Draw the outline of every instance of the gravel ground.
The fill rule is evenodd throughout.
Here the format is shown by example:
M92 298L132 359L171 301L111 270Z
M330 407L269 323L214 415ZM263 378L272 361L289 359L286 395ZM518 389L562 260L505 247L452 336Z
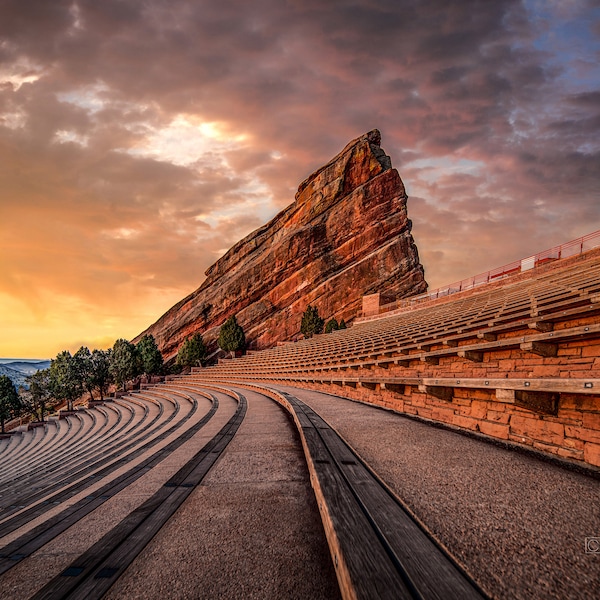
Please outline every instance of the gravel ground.
M224 454L205 479L108 592L106 600L199 599L338 599L339 591L298 436L289 418L273 401L243 389L249 403L246 418Z
M600 593L600 554L585 553L585 537L600 537L600 481L526 455L419 422L378 408L312 391L280 386L310 405L341 434L465 567L492 598L503 599L596 599Z

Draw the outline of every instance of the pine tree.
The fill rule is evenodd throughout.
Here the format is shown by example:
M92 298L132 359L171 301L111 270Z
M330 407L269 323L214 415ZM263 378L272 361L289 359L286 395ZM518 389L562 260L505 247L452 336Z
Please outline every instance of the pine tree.
M0 416L1 432L5 433L5 421L10 419L16 416L20 409L20 401L14 384L8 376L2 375L0 378Z
M302 316L300 331L304 334L305 338L309 338L316 334L323 333L324 319L319 316L318 309L309 305Z
M93 401L93 384L92 380L93 376L93 368L91 360L92 355L87 347L82 346L75 354L73 358L77 361L77 366L82 385L86 389L90 395L90 397Z
M184 367L200 366L206 355L207 350L201 334L197 333L190 338L186 339L180 347L177 356L176 363L181 366Z
M339 323L338 330L347 329L347 326L344 319L342 319Z
M245 348L245 335L242 327L238 323L235 316L231 316L221 327L218 340L218 345L223 351L231 352L233 357L236 351L243 351Z
M50 372L50 384L53 396L58 400L62 400L67 401L67 410L73 410L73 402L83 394L83 382L81 374L80 361L71 355L69 351L63 351L58 354L56 358L51 361Z
M151 334L145 334L137 345L137 350L141 363L141 370L148 376L159 374L163 366L163 358L154 338Z
M108 388L111 381L110 367L112 352L111 348L105 351L96 349L94 349L91 354L92 374L92 384L93 388L98 390L101 400L104 400L104 395L108 392Z
M43 422L47 411L48 405L52 396L51 385L50 369L42 369L25 378L30 389L26 390L20 389L19 393L21 395L23 407L32 415L35 420Z
M126 392L126 383L130 380L135 378L140 372L140 362L136 346L125 339L117 339L112 349L111 360L109 370L116 383L121 386Z

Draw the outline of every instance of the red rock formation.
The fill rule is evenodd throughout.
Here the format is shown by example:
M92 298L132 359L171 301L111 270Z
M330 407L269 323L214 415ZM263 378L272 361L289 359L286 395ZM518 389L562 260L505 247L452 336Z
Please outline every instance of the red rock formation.
M266 224L237 243L220 259L206 271L207 278L199 288L172 308L141 335L152 333L166 357L172 356L186 337L199 330L210 344L217 338L219 326L232 314L236 314L252 348L263 348L298 335L301 316L308 304L316 305L321 315L327 319L333 316L350 321L360 312L362 295L378 292L397 298L423 293L427 287L411 232L411 222L407 217L405 189L397 171L391 167L391 160L380 147L380 132L374 130L349 143L339 154L300 185L294 202Z

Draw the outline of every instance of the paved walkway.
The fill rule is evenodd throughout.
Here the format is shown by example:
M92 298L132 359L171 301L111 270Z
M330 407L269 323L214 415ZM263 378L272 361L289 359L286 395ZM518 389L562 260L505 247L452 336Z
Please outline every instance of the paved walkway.
M247 390L239 390L248 398L248 410L245 420L223 456L204 480L111 589L105 598L112 600L126 598L130 600L201 599L331 599L339 598L337 583L298 436L287 414L271 400Z
M600 481L520 453L511 451L446 430L430 426L378 408L316 392L281 386L270 386L286 390L311 406L343 436L467 569L492 597L502 599L597 599L600 588L600 554L585 554L585 537L600 536Z

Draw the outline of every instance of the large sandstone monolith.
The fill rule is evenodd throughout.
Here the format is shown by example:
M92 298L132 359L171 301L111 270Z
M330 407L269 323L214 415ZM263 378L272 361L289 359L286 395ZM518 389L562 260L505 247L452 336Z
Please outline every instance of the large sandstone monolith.
M237 243L205 273L207 278L197 290L174 306L142 334L152 333L166 358L172 356L186 337L199 330L210 344L217 338L219 326L231 315L236 314L252 348L264 348L298 335L302 313L308 304L316 305L322 317L351 320L360 312L362 295L380 292L387 297L400 298L422 293L427 287L411 232L411 223L407 216L405 188L397 171L391 167L391 160L380 147L380 132L374 130L350 142L339 154L300 185L294 202L267 223Z

